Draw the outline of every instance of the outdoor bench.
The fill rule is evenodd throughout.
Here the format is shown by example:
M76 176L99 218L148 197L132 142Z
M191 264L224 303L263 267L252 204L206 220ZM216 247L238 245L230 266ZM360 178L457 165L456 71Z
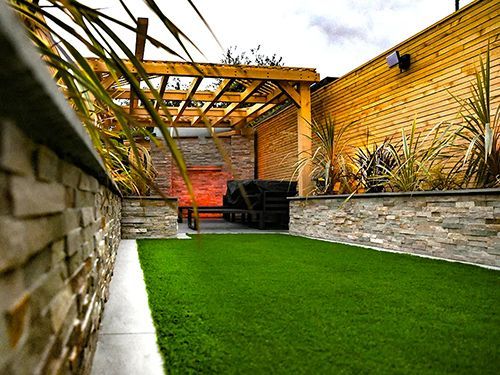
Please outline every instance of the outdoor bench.
M193 206L178 206L178 223L182 223L184 215L183 214L184 211L188 212L188 209L193 209ZM204 209L221 208L221 206L198 206L198 209Z
M262 215L262 211L258 210L252 210L236 208L213 207L208 207L198 207L198 214L209 213L219 213L223 215L227 219L231 221L235 221L237 214L241 215L241 221L244 222L254 217L258 218ZM192 207L187 208L188 218L188 227L194 230L197 230L197 221L194 216L194 208Z

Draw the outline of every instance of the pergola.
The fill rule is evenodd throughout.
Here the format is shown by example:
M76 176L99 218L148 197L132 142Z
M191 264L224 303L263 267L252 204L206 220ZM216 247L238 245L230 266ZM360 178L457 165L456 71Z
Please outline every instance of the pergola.
M145 37L147 29L147 19L139 19L136 38L135 55L141 60L149 78L160 80L159 94L169 105L170 124L174 127L229 127L233 135L242 130L251 122L276 106L290 100L297 108L298 140L298 153L311 152L311 107L310 88L311 84L319 81L319 75L314 69L273 66L255 66L144 60ZM151 120L145 110L127 87L115 82L103 60L89 58L88 60L94 71L100 75L103 84L116 99L128 99L127 110L146 126L150 126ZM167 90L168 80L174 77L187 77L192 79L188 90ZM309 192L311 182L308 168L304 168L298 177L299 194L304 195ZM214 91L198 90L204 78L220 79L220 83ZM125 60L124 63L131 72L135 71L132 62ZM239 83L240 92L230 91L235 82ZM151 92L145 91L146 97L155 98ZM156 104L160 115L168 116Z

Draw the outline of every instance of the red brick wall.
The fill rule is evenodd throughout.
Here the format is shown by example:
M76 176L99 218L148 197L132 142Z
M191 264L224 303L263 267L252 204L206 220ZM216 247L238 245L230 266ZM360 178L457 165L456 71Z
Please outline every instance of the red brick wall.
M220 167L213 167L208 166L204 167L189 167L189 177L193 187L198 205L207 206L211 206L222 205L222 198L226 190L226 180L231 179L231 175ZM177 169L174 169L172 175L171 195L178 197L178 202L179 206L192 205L191 198L185 185L185 183Z

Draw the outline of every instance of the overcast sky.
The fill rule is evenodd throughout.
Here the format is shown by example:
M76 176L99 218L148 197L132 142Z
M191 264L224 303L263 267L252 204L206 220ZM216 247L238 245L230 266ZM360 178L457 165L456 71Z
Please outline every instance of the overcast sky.
M240 50L247 50L261 44L263 52L270 54L276 53L284 58L285 65L316 68L322 77L342 75L450 14L454 11L455 0L237 0L193 0L214 31L223 48L238 46ZM218 62L223 51L217 44L186 0L157 0L158 6L196 43L206 56L194 55L196 61ZM157 20L150 20L150 33L171 44L175 44ZM149 17L149 12L142 0L126 0L137 17ZM118 0L92 0L92 4L106 8L109 13L118 14L117 6ZM146 50L145 59L170 59L149 45ZM461 0L459 5L464 6L473 0Z

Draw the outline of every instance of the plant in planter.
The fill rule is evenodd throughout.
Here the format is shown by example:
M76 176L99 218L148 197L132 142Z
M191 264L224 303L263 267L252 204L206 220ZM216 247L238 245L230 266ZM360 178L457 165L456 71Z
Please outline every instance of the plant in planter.
M357 169L356 177L359 183L367 193L373 193L382 192L385 186L388 182L390 178L386 175L386 171L391 170L395 167L396 161L394 156L390 149L390 139L386 138L380 145L374 144L370 147L366 146L358 148L353 158L354 164L356 165Z
M466 142L460 147L463 155L456 167L465 167L464 181L466 186L483 187L500 187L500 105L494 111L491 107L490 92L491 77L490 72L490 56L488 47L485 60L480 57L480 70L476 72L475 82L471 86L471 97L465 100L455 99L462 105L461 114L464 124L460 137Z
M447 123L440 123L429 130L425 132L417 132L416 127L416 120L414 120L409 135L403 129L401 133L401 140L395 145L389 145L388 149L394 160L394 166L390 168L380 164L381 169L385 172L384 177L388 179L387 186L393 191L400 191L405 192L422 190L426 190L426 184L433 179L433 172L437 167L447 165L454 156L453 147L459 132L456 125ZM449 173L454 174L456 169L451 169Z
M311 126L311 137L312 143L317 147L310 153L302 153L298 158L292 178L302 171L305 166L310 164L312 167L310 174L311 178L315 183L313 194L321 195L325 194L348 193L354 191L354 167L347 154L348 147L350 149L349 138L345 135L346 131L351 124L346 124L341 126L337 125L332 118L325 118L323 122L312 121Z

